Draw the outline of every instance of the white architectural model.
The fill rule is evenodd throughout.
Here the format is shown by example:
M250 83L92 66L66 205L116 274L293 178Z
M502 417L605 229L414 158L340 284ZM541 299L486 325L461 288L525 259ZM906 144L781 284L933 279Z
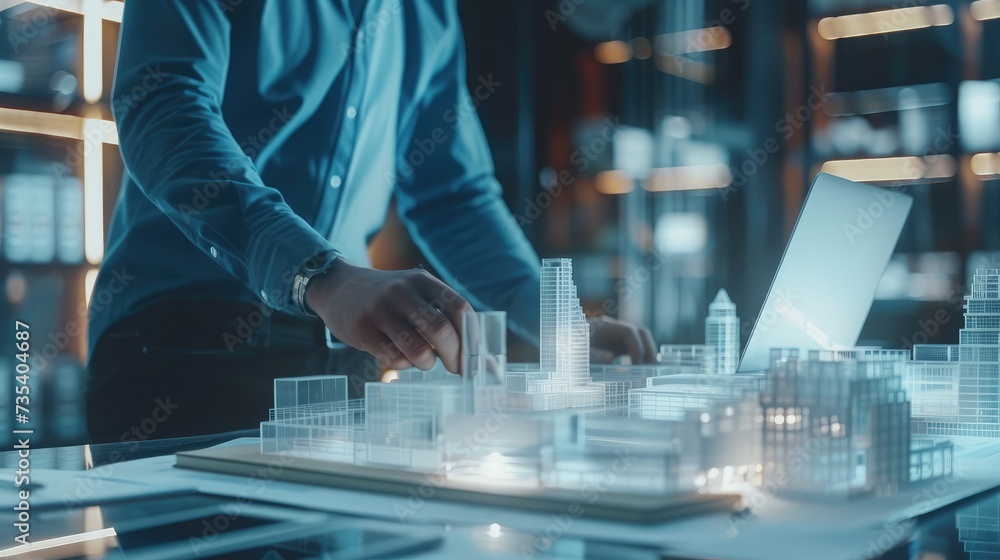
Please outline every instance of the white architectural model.
M462 328L464 377L450 374L439 365L430 371L403 370L392 383L366 383L364 399L348 400L346 376L324 376L275 380L275 407L261 427L261 452L290 454L332 461L427 472L484 484L583 489L597 484L620 491L706 491L783 478L778 490L827 495L891 491L905 483L951 473L951 447L948 442L911 440L909 430L910 405L899 378L908 352L870 348L814 353L805 361L795 352L777 350L768 375L734 375L738 356L738 317L723 290L713 303L708 321L709 345L661 348L660 364L635 366L590 366L589 331L572 278L572 266L568 259L544 260L541 271L541 358L539 364L506 364L506 318L503 312L468 314ZM610 482L601 476L625 455L631 464ZM721 357L710 374L703 373L707 356ZM807 459L794 457L795 450L808 449Z
M735 374L738 367L739 361L740 329L740 320L736 313L736 307L724 289L720 289L715 298L709 305L709 312L705 322L705 333L706 345L714 349L714 367L711 367L711 373L720 374Z
M512 372L507 375L508 406L523 410L544 410L601 408L604 404L604 386L591 381L590 366L589 326L578 298L575 284L572 277L572 263L570 259L544 259L541 268L540 335L540 371L524 371Z
M905 374L905 385L913 401L913 432L917 434L1000 438L1000 286L1000 269L979 269L974 276L970 294L965 297L965 326L960 332L958 345L914 345L913 350L913 361L908 364Z
M952 474L952 445L946 442L931 448L929 457L925 447L913 448L910 434L910 404L902 385L901 372L906 356L906 351L856 348L837 351L810 350L808 359L801 359L797 350L772 350L771 364L760 400L764 419L763 468L765 481L781 481L785 492L847 496L862 493L891 493L907 483Z
M700 345L661 345L657 357L657 361L662 364L682 367L684 373L693 373L716 374L715 347L704 344Z
M996 560L1000 555L1000 494L955 512L955 521L959 539L970 560Z

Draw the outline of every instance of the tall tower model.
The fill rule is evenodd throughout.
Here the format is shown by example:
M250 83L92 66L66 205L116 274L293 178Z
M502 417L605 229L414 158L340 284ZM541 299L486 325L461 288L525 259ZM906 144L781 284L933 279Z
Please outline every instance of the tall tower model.
M965 297L965 325L959 334L959 407L958 430L964 435L995 436L1000 432L1000 269L981 268L976 271L971 287L971 294Z
M591 381L589 367L589 328L577 295L577 290L572 278L572 260L563 258L543 260L541 269L540 328L540 364L542 372L552 372L552 380L566 381L570 388L587 384Z
M733 374L737 370L739 358L739 343L740 325L739 318L736 313L736 307L724 289L720 289L716 297L709 305L709 311L705 324L705 333L706 345L715 349L715 367L710 369L708 373L721 374Z

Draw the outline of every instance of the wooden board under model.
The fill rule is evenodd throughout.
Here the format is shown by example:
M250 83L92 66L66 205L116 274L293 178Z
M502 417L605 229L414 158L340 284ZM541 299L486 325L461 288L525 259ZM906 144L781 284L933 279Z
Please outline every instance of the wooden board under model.
M447 479L441 475L372 466L359 466L299 457L281 457L260 453L258 445L234 445L177 453L176 467L235 475L252 476L265 474L278 480L362 491L408 496L422 486L435 488L431 499L436 499L554 513L568 513L579 516L637 523L651 523L708 512L732 510L739 502L739 494L668 494L658 493L632 494L545 488L530 489L503 487L490 488L485 485ZM268 466L281 466L281 469L268 469Z

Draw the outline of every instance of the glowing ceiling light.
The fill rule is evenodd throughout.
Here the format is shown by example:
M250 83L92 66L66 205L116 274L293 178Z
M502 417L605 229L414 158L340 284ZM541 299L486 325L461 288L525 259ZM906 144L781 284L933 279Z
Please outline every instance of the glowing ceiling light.
M993 19L1000 18L1000 0L975 0L970 5L970 13L975 20L982 21Z
M649 178L642 184L645 189L652 192L658 192L724 188L730 184L732 176L728 166L721 164L711 164L652 169Z
M594 53L596 59L600 62L606 64L616 64L625 62L631 59L631 52L628 44L623 41L617 40L600 43L595 46Z
M6 131L38 134L80 140L85 140L84 129L86 120L93 120L71 115L0 107L0 130ZM97 139L104 143L113 144L118 144L118 137L114 122L99 120L100 126L95 130L88 130L92 134L98 135L86 137L92 140Z
M613 195L620 194L624 194L632 191L634 187L634 182L624 172L615 170L601 172L596 175L594 184L597 191L603 194Z
M655 54L654 61L656 68L663 72L687 79L702 84L711 84L714 80L714 66L682 56L674 55L669 53L662 52Z
M922 179L946 179L954 176L956 172L955 160L951 155L941 154L921 157L915 156L841 160L828 161L822 165L822 171L854 181L869 182L897 182L916 181Z
M655 38L655 43L657 50L669 54L685 54L724 49L732 45L732 37L727 28L720 26L689 30L660 35Z
M818 22L818 33L823 39L831 40L904 31L952 24L954 20L954 13L950 6L943 4L928 6L919 6L824 18Z
M987 177L1000 174L1000 153L980 153L972 156L970 163L971 169L977 177Z

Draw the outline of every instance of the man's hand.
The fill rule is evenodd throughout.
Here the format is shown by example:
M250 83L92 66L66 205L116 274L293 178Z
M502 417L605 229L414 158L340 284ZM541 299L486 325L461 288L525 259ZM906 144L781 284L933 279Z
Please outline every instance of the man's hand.
M657 350L654 340L650 331L644 327L640 327L612 318L602 316L588 319L591 335L592 357L595 362L609 362L618 355L628 354L631 358L633 364L651 363L655 362Z
M424 270L382 271L356 266L338 257L326 273L312 279L306 289L305 300L310 309L320 316L334 337L348 345L370 353L391 369L400 369L415 366L423 370L431 369L438 355L449 372L460 371L460 338L462 315L472 309L471 305L454 290Z

